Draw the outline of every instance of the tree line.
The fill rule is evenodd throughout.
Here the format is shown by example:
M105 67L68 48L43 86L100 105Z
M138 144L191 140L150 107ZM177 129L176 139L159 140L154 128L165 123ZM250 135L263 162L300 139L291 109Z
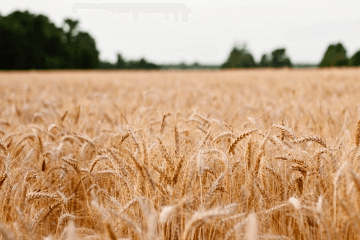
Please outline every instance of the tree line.
M271 53L262 55L261 60L257 63L250 52L245 45L239 46L234 46L225 62L219 66L215 65L204 65L197 63L188 65L184 63L176 64L165 64L161 65L150 62L143 58L139 60L125 60L119 52L117 55L117 61L114 63L99 60L99 51L96 46L94 38L88 33L79 29L79 21L70 19L65 19L62 26L58 27L53 23L46 16L33 14L27 11L15 11L6 16L0 15L0 69L11 70L48 69L220 69L243 68L266 68L299 67L299 65L294 65L286 54L286 48L275 49ZM360 66L360 50L351 57L347 57L346 50L340 42L336 44L331 44L327 49L318 67L329 67ZM312 66L306 64L301 67L307 67Z
M158 65L149 62L142 58L138 61L125 61L118 53L118 60L116 64L100 61L99 54L94 38L89 33L79 30L79 21L68 18L64 20L62 27L58 27L53 23L46 16L33 14L27 11L15 11L6 16L0 16L0 69L11 70L52 69L151 69L161 69Z
M269 54L263 54L259 63L256 63L253 57L244 44L242 47L235 46L230 53L229 57L224 64L220 67L224 69L229 68L278 68L287 67L291 68L293 65L290 59L286 54L286 49L282 48L276 49ZM351 58L347 58L346 48L340 43L329 45L319 65L315 65L315 67L333 67L360 66L360 50L355 53ZM297 65L297 67L308 67L312 65L303 65Z
M109 62L105 61L100 63L100 69L137 69L141 70L160 69L161 67L159 65L149 62L144 58L142 58L139 60L134 60L126 61L119 52L117 55L117 61L113 64Z
M224 64L220 67L224 69L231 68L254 68L258 67L263 68L272 68L293 67L293 65L289 58L286 54L286 50L283 48L277 49L271 52L271 54L263 54L259 63L256 63L252 55L247 48L245 44L241 47L236 46L232 49L228 58Z

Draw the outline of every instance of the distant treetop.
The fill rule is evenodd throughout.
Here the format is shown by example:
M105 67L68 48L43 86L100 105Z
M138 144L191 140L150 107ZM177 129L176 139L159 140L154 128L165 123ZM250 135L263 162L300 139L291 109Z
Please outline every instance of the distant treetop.
M319 67L334 67L347 66L348 64L348 60L346 54L346 50L342 44L340 43L336 44L334 44L329 46L326 51L322 60L319 65Z
M285 48L275 49L271 54L272 56L271 63L271 67L277 68L288 67L292 67L292 64L289 58L286 56L286 52Z
M360 66L360 50L356 52L352 57L349 62L349 65L352 66Z
M253 68L257 67L264 68L269 68L269 67L273 68L292 67L292 64L289 58L287 57L285 48L274 49L270 55L263 54L260 61L257 65L252 55L247 48L246 45L239 46L241 47L234 46L226 62L222 66L223 69L234 68Z
M227 60L222 66L223 69L234 68L252 68L256 67L256 64L253 57L247 48L246 45L244 45L240 47L234 46Z

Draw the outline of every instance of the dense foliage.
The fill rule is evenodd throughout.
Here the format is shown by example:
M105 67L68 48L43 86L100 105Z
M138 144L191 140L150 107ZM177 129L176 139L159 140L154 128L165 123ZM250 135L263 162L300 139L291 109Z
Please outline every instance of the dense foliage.
M330 45L327 49L321 62L319 66L322 67L329 67L338 66L336 67L347 66L348 64L348 60L346 54L346 50L342 44L340 43L339 43L335 45Z
M349 62L350 66L360 66L360 50L356 52L350 60Z
M272 52L270 56L266 55L267 54L262 55L261 61L260 62L258 66L262 68L267 67L277 68L288 67L292 67L292 64L289 58L287 57L285 48L279 48L281 49L276 49Z
M241 47L234 46L226 62L222 66L223 69L230 68L254 68L258 67L263 68L269 68L269 67L273 68L292 67L292 64L289 58L287 57L285 48L276 49L269 55L264 54L258 64L255 61L252 55L245 45Z
M230 54L227 60L222 66L222 68L253 68L257 66L253 57L246 47L246 46L241 47L237 47L235 46L230 53Z
M93 69L99 67L99 51L97 50L95 41L88 32L78 31L78 21L67 19L63 23L68 29L68 31L56 26L45 16L32 14L28 12L15 11L7 16L0 17L0 69L5 69L9 70L14 69Z

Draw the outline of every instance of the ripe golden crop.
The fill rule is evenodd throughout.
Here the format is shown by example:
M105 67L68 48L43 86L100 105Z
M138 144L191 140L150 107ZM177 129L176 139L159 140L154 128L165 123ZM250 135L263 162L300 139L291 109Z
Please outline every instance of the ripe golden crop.
M192 71L155 71L151 72L107 71L1 72L0 77L0 232L3 239L172 239L357 239L360 234L360 151L360 69L290 70Z

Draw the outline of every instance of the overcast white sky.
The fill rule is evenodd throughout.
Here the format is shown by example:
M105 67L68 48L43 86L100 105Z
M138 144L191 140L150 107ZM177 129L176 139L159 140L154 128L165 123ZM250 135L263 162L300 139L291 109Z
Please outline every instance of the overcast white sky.
M101 60L115 61L117 52L121 53L127 60L144 57L148 60L158 63L177 63L181 62L192 63L196 61L209 64L219 64L224 62L235 42L246 43L257 62L263 53L269 53L276 48L285 47L292 61L296 63L304 62L319 63L327 47L331 43L342 42L347 50L350 57L360 49L360 0L205 0L133 1L86 0L0 0L0 14L6 15L15 10L28 10L33 13L46 15L58 26L62 25L63 19L69 17L80 21L80 29L89 32L96 40Z

